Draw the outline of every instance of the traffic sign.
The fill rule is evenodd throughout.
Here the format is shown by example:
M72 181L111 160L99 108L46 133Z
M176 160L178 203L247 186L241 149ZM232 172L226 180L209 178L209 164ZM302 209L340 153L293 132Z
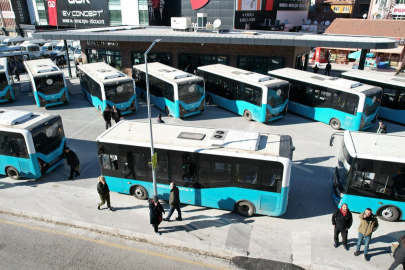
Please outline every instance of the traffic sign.
M157 153L153 153L155 154L152 156L152 169L155 170L157 166L158 162Z

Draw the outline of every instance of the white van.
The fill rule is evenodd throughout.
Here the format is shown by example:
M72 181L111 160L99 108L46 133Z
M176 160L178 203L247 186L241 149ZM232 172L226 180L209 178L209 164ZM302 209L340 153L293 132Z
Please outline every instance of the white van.
M36 44L30 44L25 43L20 45L21 49L21 51L25 52L26 51L31 55L36 56L34 57L39 58L41 56L40 52L40 46Z
M0 47L10 46L17 45L18 45L24 42L27 39L23 38L19 37L20 38L15 37L17 38L12 38L4 39L2 43L1 42Z
M54 57L65 56L66 54L66 49L64 43L64 41L60 41L55 47L53 51L50 54L52 58ZM67 43L68 48L70 48L73 44L73 42L71 41L66 41Z
M55 48L59 42L60 41L51 41L53 42L48 42L44 44L41 48L40 55L44 57L50 57L51 55L51 53Z
M47 40L41 39L28 39L24 41L21 45L35 44L40 46L40 47L44 45L44 44L48 42Z

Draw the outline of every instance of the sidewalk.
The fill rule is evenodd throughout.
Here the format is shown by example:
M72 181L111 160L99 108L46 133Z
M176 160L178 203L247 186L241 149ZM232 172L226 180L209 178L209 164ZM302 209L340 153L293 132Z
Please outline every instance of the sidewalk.
M376 231L372 241L372 249L380 251L373 255L370 262L365 262L362 258L353 256L355 242L357 235L358 218L355 213L353 228L349 231L350 247L350 252L345 251L342 247L335 249L332 245L333 230L331 225L315 224L309 219L286 220L281 218L258 216L250 218L244 218L228 211L186 205L182 206L183 221L175 221L176 213L172 216L172 222L163 222L160 227L161 236L155 235L152 227L149 223L149 212L147 201L140 201L128 195L111 192L111 202L116 211L107 211L105 204L101 210L96 210L99 199L94 183L94 189L71 186L68 181L43 182L39 181L16 181L2 177L0 181L0 212L16 214L98 231L149 242L153 244L164 245L213 255L226 258L232 258L238 256L246 256L294 264L307 269L387 269L392 262L392 258L386 253L389 249L387 242L394 241L399 238L401 232L393 234L381 241L382 237ZM163 202L164 209L168 211L167 203Z

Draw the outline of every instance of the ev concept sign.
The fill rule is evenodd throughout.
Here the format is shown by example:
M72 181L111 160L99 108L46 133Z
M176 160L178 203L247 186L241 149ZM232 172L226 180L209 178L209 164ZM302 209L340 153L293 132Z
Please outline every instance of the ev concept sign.
M46 5L48 10L48 16L49 24L53 25L66 26L78 28L97 27L102 27L110 25L110 19L108 5L108 0L48 0L48 5Z

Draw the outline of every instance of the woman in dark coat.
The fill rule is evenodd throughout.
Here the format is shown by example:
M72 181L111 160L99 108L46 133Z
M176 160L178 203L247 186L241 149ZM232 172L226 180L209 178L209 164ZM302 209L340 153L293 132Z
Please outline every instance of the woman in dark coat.
M159 201L158 197L155 195L151 198L153 199L149 199L150 219L150 223L154 228L154 230L157 235L161 235L162 234L158 232L158 226L162 221L163 217L163 213L165 213L165 212Z
M395 260L390 267L389 270L394 270L397 266L402 264L402 265L405 270L405 235L404 235L400 237L398 241L399 244L395 251L393 255L393 257Z

